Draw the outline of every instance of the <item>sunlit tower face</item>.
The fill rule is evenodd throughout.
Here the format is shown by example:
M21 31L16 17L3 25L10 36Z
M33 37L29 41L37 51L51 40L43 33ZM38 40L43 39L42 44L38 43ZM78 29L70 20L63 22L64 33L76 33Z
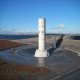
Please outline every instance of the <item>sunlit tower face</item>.
M46 42L45 38L46 26L46 20L43 18L39 18L38 22L39 24L38 39L38 48L35 53L35 57L45 57L49 56L49 52L48 54L47 50L45 50L45 40Z
M39 34L39 50L45 50L45 31L46 33L45 24L45 19L43 18L39 18L39 31L38 36Z

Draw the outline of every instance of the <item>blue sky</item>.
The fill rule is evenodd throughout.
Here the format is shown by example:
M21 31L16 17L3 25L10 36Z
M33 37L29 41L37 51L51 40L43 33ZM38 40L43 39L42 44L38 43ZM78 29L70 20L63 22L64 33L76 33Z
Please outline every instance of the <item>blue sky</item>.
M4 33L19 32L24 32L22 33L29 32L37 32L38 28L38 18L41 17L42 17L46 18L46 29L48 33L80 33L80 0L0 0L0 33Z

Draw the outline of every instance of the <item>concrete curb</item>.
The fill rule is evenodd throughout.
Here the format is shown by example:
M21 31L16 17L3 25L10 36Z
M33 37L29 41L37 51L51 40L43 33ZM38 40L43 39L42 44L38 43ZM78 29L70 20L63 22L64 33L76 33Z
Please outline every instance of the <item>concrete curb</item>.
M57 80L61 78L65 77L79 70L80 70L80 66L64 74L59 75L55 77L52 79L49 80Z
M80 56L80 52L79 51L68 48L65 47L64 49L71 51L78 54L78 56Z

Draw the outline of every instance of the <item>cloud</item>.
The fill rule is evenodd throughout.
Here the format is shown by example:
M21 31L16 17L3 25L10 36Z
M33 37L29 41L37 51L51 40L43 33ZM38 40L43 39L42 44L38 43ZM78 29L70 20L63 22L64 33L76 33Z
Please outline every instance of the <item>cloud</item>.
M65 30L64 31L65 27L64 24L60 23L62 24L58 24L56 27L52 27L49 31L48 29L49 32L60 33L64 32Z
M64 28L64 24L59 24L59 27L57 27L63 29Z
M60 24L56 27L53 27L50 29L55 30L64 29L65 28L64 24Z

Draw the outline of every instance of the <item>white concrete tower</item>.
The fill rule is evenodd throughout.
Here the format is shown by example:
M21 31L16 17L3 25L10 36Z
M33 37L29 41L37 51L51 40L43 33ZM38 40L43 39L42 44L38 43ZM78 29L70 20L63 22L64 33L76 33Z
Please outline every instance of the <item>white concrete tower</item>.
M38 36L39 34L38 43L39 41L38 46L39 44L38 48L35 53L35 57L48 57L49 55L50 54L46 51L48 50L45 50L45 40L46 42L45 38L46 26L45 22L46 24L46 22L44 18L39 18L39 27Z

